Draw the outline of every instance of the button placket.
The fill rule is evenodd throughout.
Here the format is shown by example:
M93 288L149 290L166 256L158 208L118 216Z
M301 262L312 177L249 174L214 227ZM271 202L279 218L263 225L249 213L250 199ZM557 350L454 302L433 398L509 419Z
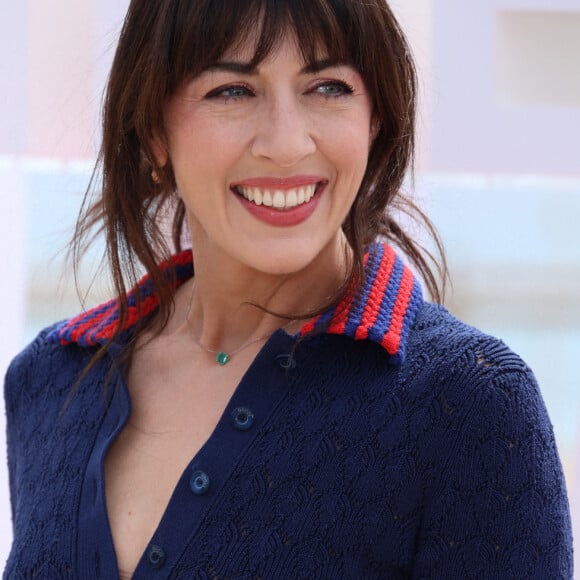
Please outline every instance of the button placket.
M258 427L269 417L276 405L288 392L287 371L295 366L295 362L287 354L291 349L290 339L278 332L259 358L249 369L213 433L183 473L156 532L154 542L157 547L166 549L171 545L171 554L164 552L165 560L161 559L164 572L154 572L161 576L166 573L172 575L177 569L178 561L186 548L193 551L201 540L197 535L203 522L227 486L238 464L243 460L259 431ZM136 572L142 572L144 578L154 574L148 551Z

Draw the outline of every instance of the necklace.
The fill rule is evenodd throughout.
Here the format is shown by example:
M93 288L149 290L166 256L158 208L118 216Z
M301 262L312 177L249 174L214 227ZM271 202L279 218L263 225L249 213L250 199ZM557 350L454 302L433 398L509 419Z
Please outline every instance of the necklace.
M194 335L187 319L187 323L190 336L193 342L199 347L207 352L215 355L215 361L221 366L226 365L234 355L240 352L251 345L270 337L272 333L267 334L256 338L244 344L232 351L228 352L221 350L217 350L211 349L201 344L198 339Z
M215 354L215 360L218 365L223 366L227 364L234 355L254 344L270 337L274 331L264 335L260 336L249 341L240 346L229 353L223 350L217 350L211 349L201 344L195 336L191 327L189 318L191 312L193 297L193 289L188 308L185 320L190 338L200 348L211 354ZM291 325L295 320L290 320L280 328L284 329Z

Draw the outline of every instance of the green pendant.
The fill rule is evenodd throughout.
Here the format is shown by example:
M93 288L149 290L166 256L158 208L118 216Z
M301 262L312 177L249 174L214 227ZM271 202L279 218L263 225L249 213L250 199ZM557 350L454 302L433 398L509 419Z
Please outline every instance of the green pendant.
M222 366L228 363L230 359L229 355L225 352L221 351L223 352L219 352L216 356L216 362L220 365Z

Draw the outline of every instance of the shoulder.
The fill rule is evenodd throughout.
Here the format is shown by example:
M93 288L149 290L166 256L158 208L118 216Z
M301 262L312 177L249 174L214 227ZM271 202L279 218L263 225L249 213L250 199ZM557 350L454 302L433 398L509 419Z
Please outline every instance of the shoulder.
M426 304L419 314L410 337L409 352L403 379L415 402L414 420L417 448L423 464L433 467L425 506L425 550L417 559L419 568L433 570L436 563L443 570L461 568L461 577L506 574L510 577L568 577L571 560L571 531L564 479L551 423L536 380L529 366L499 339L490 336L456 319L441 307ZM435 562L431 548L438 545ZM453 544L445 543L445 537L453 538Z
M410 338L408 366L405 370L405 381L415 400L423 403L421 418L424 422L425 448L435 453L446 466L445 478L454 473L464 490L485 482L492 487L508 489L519 478L519 493L528 485L537 485L539 476L547 469L556 474L552 489L563 484L553 428L536 378L527 363L502 341L458 320L441 307L426 304L418 316Z
M409 338L408 357L401 369L400 386L409 405L412 425L425 453L445 468L441 473L446 473L454 464L456 473L462 472L463 487L478 476L483 480L491 474L498 477L510 475L507 465L518 460L518 475L525 479L543 464L559 472L559 462L552 425L535 376L525 361L498 338L490 336L458 320L440 306L426 304L419 314ZM538 454L532 457L523 451L536 448Z
M66 321L53 324L40 331L36 338L21 351L11 362L6 373L4 388L4 392L8 413L22 397L31 400L37 398L42 393L63 393L70 389L94 353L93 349L81 348L76 345L63 346L58 338L58 331Z
M436 351L439 356L449 360L476 352L480 354L479 359L486 354L493 358L505 356L512 359L522 360L506 346L501 340L486 333L458 319L446 310L444 306L425 302L416 316L409 339L409 348L415 350L424 350L426 355L428 351Z
M457 319L442 306L428 303L424 303L416 318L409 336L407 366L406 372L416 373L419 368L437 382L443 382L474 395L474 390L486 388L490 389L499 382L517 378L518 383L522 381L536 384L535 378L528 365L500 339L485 333Z
M528 364L502 341L458 320L440 306L425 304L419 313L409 339L407 359L401 371L401 379L413 399L429 408L423 411L423 417L438 417L437 425L444 428L439 433L455 445L459 444L461 436L465 445L476 445L497 436L507 446L516 439L531 444L530 438L543 441L547 445L555 447L552 426L536 378Z

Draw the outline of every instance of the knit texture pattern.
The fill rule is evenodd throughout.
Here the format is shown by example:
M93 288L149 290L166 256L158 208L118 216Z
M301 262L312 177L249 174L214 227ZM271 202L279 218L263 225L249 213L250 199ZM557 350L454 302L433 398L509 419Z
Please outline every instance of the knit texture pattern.
M502 343L456 320L441 307L422 302L402 335L405 357L390 354L382 341L347 334L349 320L344 308L325 334L305 338L295 351L293 363L282 371L276 362L294 339L270 340L237 389L254 388L277 393L268 415L259 416L240 452L227 459L226 474L205 499L207 507L188 523L189 504L179 505L180 523L192 529L184 534L164 532L167 564L159 569L147 568L145 553L134 578L241 579L530 579L572 579L571 529L565 486L552 428L532 371ZM63 329L62 323L44 332L10 365L5 384L9 465L14 537L4 579L116 578L115 564L97 553L89 563L79 561L79 509L87 465L107 413L103 385L111 363L105 358L92 369L65 408L70 389L96 348L54 340ZM392 319L394 314L369 315L369 298L351 306L370 321L359 332L372 333L378 318ZM218 454L228 458L229 445L218 427L210 441ZM93 526L97 546L111 543L107 526ZM123 388L122 381L112 381L113 388Z

